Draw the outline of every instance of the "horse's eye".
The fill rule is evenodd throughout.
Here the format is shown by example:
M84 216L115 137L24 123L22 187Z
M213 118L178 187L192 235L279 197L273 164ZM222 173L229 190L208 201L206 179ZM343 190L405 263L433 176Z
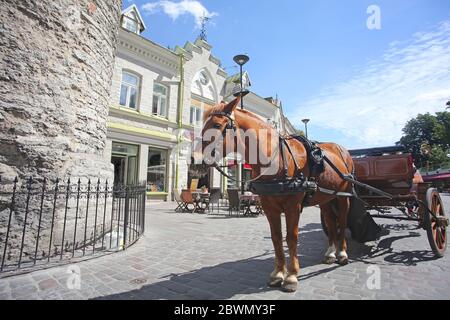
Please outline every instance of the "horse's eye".
M221 129L222 125L218 123L214 123L216 124L213 124L213 127L216 129Z

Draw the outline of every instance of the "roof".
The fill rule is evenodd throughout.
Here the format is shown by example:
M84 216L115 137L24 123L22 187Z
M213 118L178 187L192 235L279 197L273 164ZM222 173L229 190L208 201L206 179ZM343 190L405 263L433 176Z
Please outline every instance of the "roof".
M228 83L239 83L240 81L240 73L237 73L227 78L226 81ZM243 74L243 79L245 75L246 76L250 84L250 79L247 71L244 71Z

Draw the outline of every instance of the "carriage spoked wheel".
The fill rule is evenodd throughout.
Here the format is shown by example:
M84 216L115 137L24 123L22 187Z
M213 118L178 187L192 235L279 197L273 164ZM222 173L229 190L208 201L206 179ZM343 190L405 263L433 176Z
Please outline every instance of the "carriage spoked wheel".
M437 257L443 257L446 249L447 243L447 236L446 231L448 224L448 220L445 215L444 210L443 204L438 191L434 188L429 188L426 194L425 205L430 211L424 209L424 224L427 231L428 239L432 250ZM429 212L433 212L434 216Z

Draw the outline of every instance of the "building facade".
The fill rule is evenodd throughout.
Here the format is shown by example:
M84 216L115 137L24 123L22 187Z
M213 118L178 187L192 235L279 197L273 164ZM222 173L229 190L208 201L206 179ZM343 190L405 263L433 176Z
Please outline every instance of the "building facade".
M122 11L111 92L111 102L108 120L107 147L111 155L111 161L114 166L114 183L146 183L148 198L170 200L173 188L188 188L193 178L199 179L199 186L227 188L234 185L227 181L213 168L205 175L199 177L190 164L191 157L188 146L193 140L194 128L202 126L203 110L224 101L231 101L239 81L239 74L230 76L222 69L220 60L212 54L212 45L199 38L194 42L188 42L182 47L177 47L173 50L163 47L140 35L145 29L145 25L136 6L133 5ZM265 99L252 92L245 97L245 108L261 116L280 129L282 119L278 102L273 99ZM225 159L230 162L229 173L234 174L240 179L241 173L234 159ZM245 72L243 85L248 88L250 84L249 76Z

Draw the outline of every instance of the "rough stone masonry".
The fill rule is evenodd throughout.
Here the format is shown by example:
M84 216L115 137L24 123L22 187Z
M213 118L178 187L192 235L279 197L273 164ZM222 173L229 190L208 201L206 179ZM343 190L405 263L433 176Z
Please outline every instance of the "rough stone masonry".
M110 161L105 161L106 125L109 103L109 98L121 5L121 0L99 0L95 1L65 0L27 0L21 1L3 0L0 9L0 174L3 178L36 176L49 178L86 177L108 178L113 174Z
M95 184L97 178L112 180L113 170L109 157L105 152L108 108L121 6L121 0L1 0L0 11L0 191L11 189L13 179L17 176L22 185L30 175L39 183L44 177L49 179L49 185L58 178L65 182L69 176L74 183L80 177L85 184L90 177ZM0 198L0 245L2 253L8 217L12 216L8 256L14 257L20 239L15 232L21 230L24 221L25 196L16 195L16 210L10 210L8 200ZM37 222L36 203L30 203L30 216L25 225L33 232L27 233L25 244L31 247L36 239L36 228ZM51 202L45 199L40 243L44 244L51 214ZM83 219L81 211L69 213L69 219L78 216ZM56 230L61 217L57 211Z

